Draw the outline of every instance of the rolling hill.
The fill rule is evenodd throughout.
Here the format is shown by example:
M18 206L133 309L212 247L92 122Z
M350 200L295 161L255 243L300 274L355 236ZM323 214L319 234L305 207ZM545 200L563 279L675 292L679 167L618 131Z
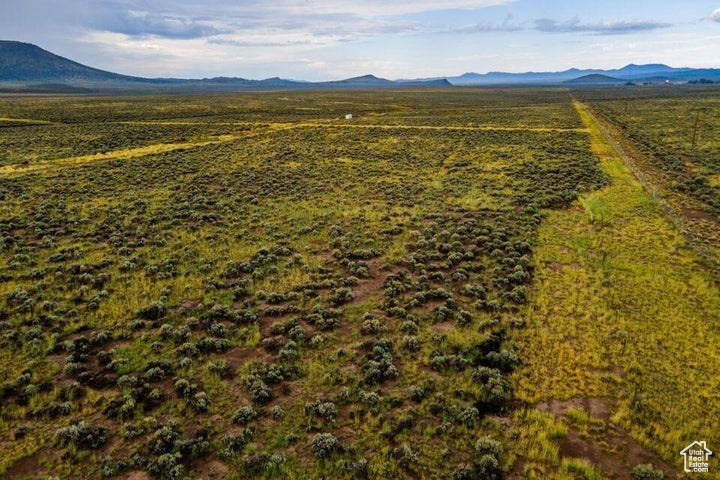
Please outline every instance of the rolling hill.
M0 41L0 82L33 82L37 83L44 82L63 83L86 82L137 82L145 79L117 74L89 67L49 52L33 44L11 41Z
M601 74L591 74L568 80L563 83L569 84L582 85L599 85L618 84L622 84L626 83L626 80L616 78Z
M290 80L274 77L262 80L254 80L236 77L222 77L197 79L147 78L124 75L93 68L54 54L32 44L13 41L0 41L0 89L7 91L36 91L39 85L43 85L43 92L53 85L59 93L74 88L99 90L150 91L176 92L299 89L362 89L428 87L451 87L450 83L444 79L397 82L369 75L334 81L320 82L306 82Z

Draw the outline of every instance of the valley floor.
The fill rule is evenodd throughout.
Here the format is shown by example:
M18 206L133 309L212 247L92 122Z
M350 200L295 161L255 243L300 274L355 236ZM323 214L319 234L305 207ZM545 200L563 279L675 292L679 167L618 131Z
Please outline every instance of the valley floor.
M708 474L684 474L680 451L696 439L720 450L720 294L718 273L720 190L714 138L695 146L682 128L667 138L643 131L644 121L673 125L665 103L684 112L717 104L720 95L708 89L706 98L657 99L632 88L631 108L618 108L611 89L457 89L417 91L281 92L230 95L34 98L0 98L0 477L9 479L196 478L539 480L597 480L720 479L720 464L712 457Z

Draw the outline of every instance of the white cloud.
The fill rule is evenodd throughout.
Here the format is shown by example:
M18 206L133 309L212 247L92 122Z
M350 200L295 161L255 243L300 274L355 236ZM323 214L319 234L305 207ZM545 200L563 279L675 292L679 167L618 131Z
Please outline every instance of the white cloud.
M202 38L179 39L175 38L143 37L136 37L110 32L90 32L80 39L82 43L93 49L99 56L112 59L112 65L94 64L96 66L123 73L151 77L183 77L242 76L248 78L261 78L263 74L249 73L247 70L268 72L266 77L278 74L306 79L321 79L334 78L333 70L339 68L337 64L327 63L307 51L308 46L303 43L300 37L290 39L291 43L283 48L267 48L260 44L238 48L220 43L210 43ZM196 74L198 59L202 59L201 75Z
M401 15L414 14L435 10L480 9L488 6L512 3L516 0L316 0L280 0L269 2L262 0L249 0L234 2L227 0L187 1L180 4L166 0L157 0L143 9L131 8L127 2L117 1L101 3L87 15L91 16L83 25L97 32L121 33L134 38L168 38L182 40L205 38L212 44L239 47L285 47L289 45L322 46L383 35L403 35L421 33L453 32L452 28L403 19ZM479 24L465 27L469 31L488 31L508 28L507 22L502 25Z
M720 22L720 8L718 8L710 15L710 19L716 22Z
M277 0L270 2L263 0L252 0L241 2L223 0L209 3L199 2L191 8L201 11L220 7L226 11L230 10L239 13L255 14L263 12L271 12L284 15L300 16L309 14L322 15L345 15L349 14L366 17L379 16L390 16L441 10L464 9L478 9L490 6L512 3L517 0L366 0L362 1L354 0ZM169 6L177 8L174 2L170 2Z

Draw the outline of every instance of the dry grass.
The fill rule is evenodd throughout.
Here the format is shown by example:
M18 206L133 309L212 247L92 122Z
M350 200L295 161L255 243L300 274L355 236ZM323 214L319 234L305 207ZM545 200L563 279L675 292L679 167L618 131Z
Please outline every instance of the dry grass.
M720 445L717 420L720 416L720 399L711 392L718 392L718 377L710 373L720 371L718 318L720 314L720 293L694 251L665 215L661 203L643 189L597 127L583 105L576 103L576 107L591 136L593 150L612 181L612 185L582 197L574 209L549 212L539 231L539 248L535 251L536 281L527 315L528 328L518 338L525 366L515 375L516 393L521 400L533 403L545 400L602 396L617 404L612 420L623 427L642 444L657 452L668 462L680 465L679 450L695 439L706 439L709 444Z

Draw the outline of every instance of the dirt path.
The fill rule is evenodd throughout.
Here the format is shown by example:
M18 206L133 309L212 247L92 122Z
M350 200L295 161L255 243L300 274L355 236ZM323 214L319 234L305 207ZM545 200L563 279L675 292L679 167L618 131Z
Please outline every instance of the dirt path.
M0 166L0 178L6 178L59 171L65 168L70 168L111 160L125 160L174 151L192 149L212 145L230 142L235 140L255 137L273 131L287 129L272 125L268 128L250 131L244 134L230 134L214 136L207 139L191 142L153 144L142 147L121 149L103 153L40 161L26 165L14 164Z
M391 130L396 129L405 130L468 131L520 131L543 132L573 132L588 133L586 128L564 128L542 127L483 125L422 125L354 123L350 121L346 123L324 122L303 122L299 123L285 122L211 122L171 121L147 122L143 121L124 121L118 123L134 125L208 125L253 126L265 126L282 129L291 128L334 128Z
M124 160L149 155L164 153L177 150L194 148L231 141L239 137L233 135L223 135L204 141L176 143L164 143L135 148L124 149L102 153L36 162L28 165L21 165L13 164L0 167L0 178L4 178L29 174L34 174L46 172L60 168L77 166L109 160Z
M606 141L617 153L622 160L630 169L635 177L652 196L660 201L668 217L677 229L682 232L713 274L715 282L720 286L720 224L714 216L705 210L701 203L689 196L670 188L673 181L667 174L651 164L648 158L629 141L611 122L594 112L590 106L575 101L575 106L591 119Z
M5 122L13 124L24 125L46 125L53 124L54 122L43 120L41 120L26 118L0 117L0 123L5 123Z

